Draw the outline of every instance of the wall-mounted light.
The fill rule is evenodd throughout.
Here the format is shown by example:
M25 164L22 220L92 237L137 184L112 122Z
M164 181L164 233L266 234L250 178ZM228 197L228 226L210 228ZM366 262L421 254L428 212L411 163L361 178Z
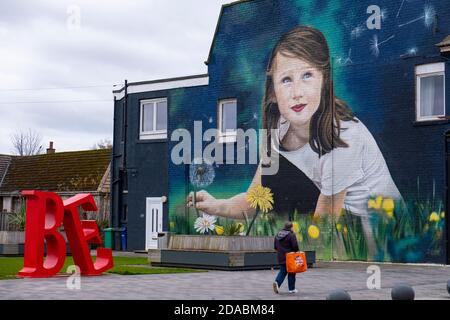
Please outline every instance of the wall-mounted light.
M440 48L440 50L441 54L445 55L449 55L450 53L450 35L448 35L444 40L437 44L435 45Z

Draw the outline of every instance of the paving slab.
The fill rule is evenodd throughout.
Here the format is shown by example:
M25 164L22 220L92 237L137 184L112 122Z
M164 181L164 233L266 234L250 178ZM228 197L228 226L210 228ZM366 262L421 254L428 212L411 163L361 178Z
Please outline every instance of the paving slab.
M185 300L322 300L333 290L340 288L348 291L354 300L390 300L391 289L395 284L404 283L411 285L415 291L417 300L450 300L450 295L445 288L450 277L450 266L442 266L385 264L318 262L315 267L305 273L297 275L297 294L288 294L286 281L282 286L280 295L272 292L272 284L278 270L248 271L210 271L202 273L193 273L127 276L119 275L105 275L97 277L81 277L81 290L72 290L67 288L68 277L61 276L49 279L17 279L0 281L0 299L14 300L20 299L55 300ZM381 289L368 290L367 279L372 274L367 273L367 268L373 264L380 268Z

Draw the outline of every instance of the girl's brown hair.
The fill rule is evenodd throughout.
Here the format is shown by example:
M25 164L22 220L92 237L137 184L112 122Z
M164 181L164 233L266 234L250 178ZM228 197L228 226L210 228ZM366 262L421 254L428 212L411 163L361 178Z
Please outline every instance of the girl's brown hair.
M318 153L320 157L330 152L335 148L344 147L349 147L340 137L340 121L351 121L358 122L355 118L354 114L344 102L334 96L334 87L331 72L331 67L329 49L324 35L318 30L311 27L303 26L299 26L284 34L280 39L273 50L268 64L266 81L265 96L263 102L263 129L267 130L267 153L270 158L271 152L271 130L277 129L279 124L280 114L278 106L276 102L272 75L274 60L278 53L290 57L298 58L305 61L313 66L323 73L323 85L321 91L321 101L318 109L312 117L310 123L310 138L309 142L311 147L314 152Z

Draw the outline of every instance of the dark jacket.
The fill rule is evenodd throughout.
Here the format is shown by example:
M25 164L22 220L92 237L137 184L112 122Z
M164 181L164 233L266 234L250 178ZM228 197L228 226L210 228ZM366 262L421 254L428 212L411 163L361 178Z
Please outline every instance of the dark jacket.
M291 230L287 229L282 229L276 236L274 242L274 248L278 252L277 256L279 264L286 264L286 253L293 252L298 252L299 250L298 243L295 234Z

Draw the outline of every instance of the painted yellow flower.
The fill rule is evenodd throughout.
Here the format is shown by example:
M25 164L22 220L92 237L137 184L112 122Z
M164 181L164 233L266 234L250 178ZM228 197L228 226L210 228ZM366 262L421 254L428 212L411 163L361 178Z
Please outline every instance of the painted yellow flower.
M295 234L299 233L299 224L297 222L293 222L293 229L294 233L297 233Z
M438 222L440 220L440 216L435 212L432 212L429 218L429 221L432 222Z
M371 209L377 209L377 210L381 208L383 200L382 196L378 196L374 201L374 199L370 199L368 202L368 208Z
M441 218L444 219L445 217L445 212L441 212Z
M245 226L241 223L237 223L238 232L240 233L244 232L244 230Z
M388 198L383 200L382 208L385 212L388 217L391 218L394 216L394 210L395 206L394 201L393 199Z
M215 226L215 230L217 234L218 235L223 235L225 230L224 231L224 227L217 225Z
M394 210L395 207L394 200L390 198L387 198L383 200L382 208L386 211L390 211Z
M319 237L320 233L320 231L318 227L314 225L311 225L308 229L308 234L311 239L317 239Z
M348 233L348 228L344 226L343 233L346 234Z
M337 225L336 223L336 228L339 233L342 229L342 225L338 223Z
M264 213L266 213L273 209L273 205L274 201L273 198L273 194L270 188L263 187L262 185L258 185L251 189L248 193L246 198L252 208L261 210Z

